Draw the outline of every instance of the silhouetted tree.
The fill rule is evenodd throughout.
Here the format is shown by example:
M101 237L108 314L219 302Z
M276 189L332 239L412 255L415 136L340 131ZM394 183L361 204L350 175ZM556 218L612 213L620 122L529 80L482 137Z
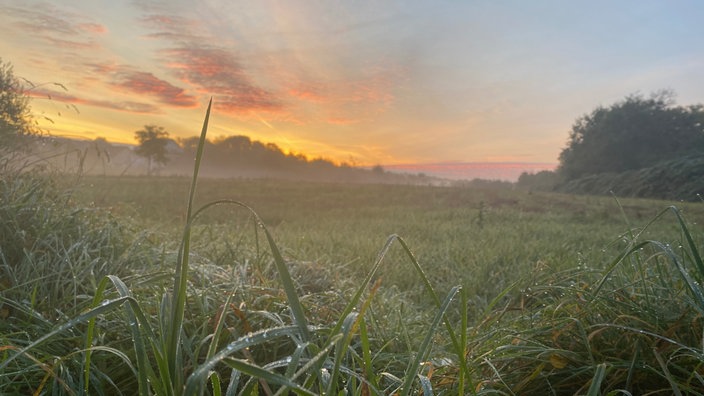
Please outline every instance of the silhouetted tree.
M14 76L12 64L4 62L0 59L0 152L17 149L21 137L34 134L38 134L40 132L31 114L29 103L29 98L22 83L18 78Z
M567 147L560 154L559 175L568 180L575 179L586 175L607 172L619 172L647 167L659 162L698 152L704 152L704 108L701 104L686 107L674 106L673 92L663 91L646 99L639 95L632 95L608 108L598 107L593 112L578 119L572 127Z
M536 173L523 172L519 177L516 183L517 186L522 188L546 191L553 190L559 181L557 173L553 171L544 170Z
M169 133L162 127L154 125L145 125L144 129L135 132L135 137L139 144L135 152L137 154L148 159L148 175L152 175L152 161L163 165L168 162L167 153L167 145L170 140L169 137Z

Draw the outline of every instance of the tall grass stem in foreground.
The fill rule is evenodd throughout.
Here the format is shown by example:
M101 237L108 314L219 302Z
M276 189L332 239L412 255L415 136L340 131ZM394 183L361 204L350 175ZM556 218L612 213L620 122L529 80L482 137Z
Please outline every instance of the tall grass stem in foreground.
M186 225L177 263L172 300L172 308L170 320L170 330L166 337L167 348L166 353L170 376L175 382L175 387L179 390L183 382L182 368L178 366L181 362L180 347L180 339L183 326L183 322L187 292L187 283L190 249L190 237L192 214L200 164L202 159L212 103L212 97L209 102L200 136L189 195L186 218Z

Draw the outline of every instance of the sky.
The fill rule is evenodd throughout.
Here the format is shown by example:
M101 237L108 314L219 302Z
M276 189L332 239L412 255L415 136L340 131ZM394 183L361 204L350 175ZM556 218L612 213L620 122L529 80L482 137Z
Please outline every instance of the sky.
M44 1L0 0L0 57L14 66L14 73L34 83L32 107L45 126L52 134L93 139L101 136L112 142L134 143L134 132L148 124L163 126L173 138L198 136L209 98L214 101L208 136L246 135L256 140L277 144L282 150L363 166L481 163L530 164L539 168L555 165L575 120L599 106L608 106L631 94L648 95L663 88L675 91L678 105L704 103L704 2L696 0L485 1L301 0L205 0L201 1L159 0L132 1L82 0Z

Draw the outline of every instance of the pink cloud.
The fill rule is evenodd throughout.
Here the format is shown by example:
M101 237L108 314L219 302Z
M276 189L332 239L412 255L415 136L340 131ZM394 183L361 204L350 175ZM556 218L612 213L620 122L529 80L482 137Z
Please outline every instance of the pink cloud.
M186 93L184 89L175 86L166 81L159 79L151 73L143 72L121 72L119 76L120 81L111 85L132 93L143 95L153 96L159 101L168 105L179 107L197 107L198 103L195 97Z
M196 86L201 92L213 95L219 98L216 102L219 108L234 115L245 115L255 111L278 112L283 111L283 106L276 96L264 89L257 86L252 79L232 53L221 48L207 48L200 45L196 45L166 50L162 52L172 61L166 65L173 70L183 81Z
M108 32L108 31L107 27L101 24L95 23L81 23L77 25L77 28L81 30L82 31L94 34L104 34Z
M214 106L221 111L235 117L250 117L257 113L267 113L278 118L287 117L283 102L273 93L256 82L251 72L246 69L234 50L216 45L206 44L215 40L205 34L199 23L191 19L158 12L142 18L143 23L155 31L147 36L172 43L171 47L161 51L165 65L183 82L193 86L198 92L212 96L216 99Z

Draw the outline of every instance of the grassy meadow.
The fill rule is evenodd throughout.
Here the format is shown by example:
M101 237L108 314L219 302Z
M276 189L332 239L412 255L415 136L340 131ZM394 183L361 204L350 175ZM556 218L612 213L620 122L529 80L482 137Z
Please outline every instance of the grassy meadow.
M670 205L666 202L549 194L510 189L395 185L321 184L272 180L197 180L209 114L208 109L192 178L122 177L82 177L2 168L0 193L0 394L149 395L302 395L609 394L704 394L704 287L704 263L700 255L702 203Z
M222 199L233 199L253 208L269 229L290 265L308 267L310 278L299 281L327 285L350 282L352 287L368 273L388 236L396 233L406 241L436 288L447 290L458 283L482 307L515 281L530 279L540 267L558 271L581 267L599 268L628 245L628 238L622 234L641 228L668 206L668 202L564 195L495 188L475 188L396 185L350 185L270 180L201 179L195 206ZM128 217L153 232L155 237L165 242L179 241L185 218L189 180L185 178L107 177L87 177L71 194L77 205L108 209L118 218ZM212 208L195 224L192 241L198 254L208 261L223 267L231 266L237 252L244 255L256 245L253 219L246 210L231 205ZM392 249L379 272L384 287L394 287L422 302L425 295L402 250ZM674 216L666 217L641 237L666 241L682 233ZM704 208L699 205L677 203L690 222L696 223L704 217Z
M683 218L682 224L668 202L551 194L508 189L428 186L319 184L274 180L199 180L193 208L220 200L236 200L254 209L275 243L274 251L252 212L228 201L209 208L193 222L188 243L189 262L180 343L171 359L177 359L175 370L168 370L168 336L174 272L181 262L190 183L186 178L128 177L85 177L14 175L3 180L2 332L0 391L4 394L285 394L288 390L297 394L642 394L701 394L703 387L701 262L697 252L704 209L700 204L677 204ZM298 301L292 302L277 265L279 257L287 269ZM292 305L299 304L310 333L304 336Z

